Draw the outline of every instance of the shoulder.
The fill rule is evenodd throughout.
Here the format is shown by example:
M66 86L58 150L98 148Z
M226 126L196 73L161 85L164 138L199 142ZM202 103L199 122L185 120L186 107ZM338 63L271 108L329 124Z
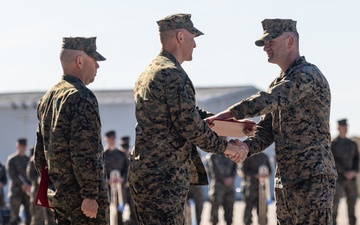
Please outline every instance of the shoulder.
M339 142L339 138L337 137L335 138L331 141L332 146L333 144L337 144Z
M357 146L357 142L349 138L349 143L350 141L353 145Z
M7 159L8 163L9 162L16 160L18 155L16 154L18 153L13 153L9 155Z

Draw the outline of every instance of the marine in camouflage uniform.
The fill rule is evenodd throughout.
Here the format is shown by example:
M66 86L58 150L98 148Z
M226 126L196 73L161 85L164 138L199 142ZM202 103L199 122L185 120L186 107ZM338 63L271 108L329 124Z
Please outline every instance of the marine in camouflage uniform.
M0 208L1 208L5 206L5 202L4 198L5 196L4 191L4 187L7 183L7 180L6 167L0 163Z
M37 172L35 167L33 154L34 148L30 149L31 153L31 156L26 170L27 178L31 183L30 198L30 205L31 221L30 225L56 225L54 217L54 213L48 208L43 207L35 204L35 199L38 191L39 183L39 176Z
M359 171L359 153L357 143L346 137L347 131L347 120L343 119L338 121L339 136L332 141L331 145L331 149L334 156L336 167L338 174L338 178L336 184L336 189L334 201L333 212L333 221L334 225L337 225L336 220L338 212L338 207L340 198L345 194L347 203L349 222L350 225L356 225L355 209L355 205L357 200L357 190L356 175Z
M19 214L20 206L23 205L25 210L26 225L30 224L31 217L30 212L30 199L28 193L30 190L30 183L27 179L26 172L26 168L30 158L26 155L27 139L19 138L16 144L17 151L9 156L7 162L7 171L11 180L10 185L9 197L10 209L10 225L17 225L19 221Z
M201 160L193 144L204 150L219 154L227 153L231 145L216 135L202 119L195 105L195 90L189 77L181 66L182 61L191 60L191 52L195 44L193 38L203 34L193 26L189 14L175 14L158 21L163 48L160 53L145 70L135 83L134 94L136 109L136 117L137 121L135 146L131 157L129 175L130 191L136 206L138 224L160 224L175 225L184 223L184 209L186 198L190 184L207 184L207 175ZM176 48L184 48L178 54L172 53ZM187 51L187 56L181 55L183 51ZM174 38L179 42L183 45L174 43ZM168 34L172 38L169 44Z
M252 212L253 208L257 208L257 214L259 217L259 167L265 165L269 170L269 175L271 172L271 167L270 163L269 158L266 154L261 152L250 157L246 159L243 163L242 168L244 176L244 200L246 205L244 212L244 225L252 225ZM267 205L266 210L267 212Z
M111 180L111 172L114 170L118 170L120 173L122 179L121 184L122 189L123 199L125 199L125 184L127 180L127 175L129 162L128 161L126 154L115 147L116 134L115 131L109 131L105 133L105 140L107 144L105 147L104 157L105 161L105 165L106 177L109 185L112 181ZM118 211L118 225L123 224L123 218L122 220L123 215L121 211ZM110 185L109 187L109 194L111 198L111 194Z
M264 50L268 55L268 62L277 64L282 70L280 74L270 85L267 91L262 91L232 106L227 110L215 116L208 121L215 118L222 119L233 117L241 119L264 115L258 124L255 136L250 138L245 141L250 151L249 155L255 154L265 149L275 141L275 148L277 165L275 177L275 184L276 208L278 224L305 224L332 224L332 208L335 189L335 181L337 176L334 159L330 149L330 132L329 125L331 94L328 82L319 69L299 55L298 39L299 37L296 28L296 21L285 19L264 19L262 23L264 31L264 35L254 43L258 46L264 46Z
M224 211L224 218L227 225L231 225L233 221L233 211L235 200L235 196L234 183L237 173L237 164L224 156L212 154L210 157L208 165L209 165L210 184L209 187L209 196L211 205L210 220L213 225L218 224L219 220L219 209L222 204Z
M35 147L35 165L39 172L47 164L50 181L48 193L49 204L55 209L55 219L58 224L65 224L104 225L109 223L109 208L108 189L105 179L104 161L101 131L101 124L98 103L94 93L84 86L93 82L98 67L98 62L106 59L96 51L96 37L87 38L73 37L64 37L62 49L60 58L64 72L61 81L44 94L38 105L38 120L37 139Z

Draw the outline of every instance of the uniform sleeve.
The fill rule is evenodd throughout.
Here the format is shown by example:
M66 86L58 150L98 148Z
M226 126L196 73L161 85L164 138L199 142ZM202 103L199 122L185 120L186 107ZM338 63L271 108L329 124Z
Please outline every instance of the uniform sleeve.
M75 176L81 188L80 195L84 198L97 199L98 194L99 182L102 167L98 158L103 157L103 149L101 143L100 131L101 127L98 113L94 106L90 102L83 98L79 98L78 103L74 105L71 126L71 130L70 153Z
M12 158L8 160L7 166L7 170L9 177L10 178L12 182L14 187L20 187L22 184L22 182L19 177L18 174L20 174L20 171L17 171L16 164L14 158Z
M265 154L266 158L266 162L268 167L269 173L270 175L272 172L270 161L270 158Z
M200 108L197 106L196 105L196 110L197 110L199 114L201 119L205 119L206 118L214 115L214 113L212 113Z
M44 165L46 165L46 162L44 150L44 145L43 138L41 130L41 125L40 123L41 119L39 115L38 116L38 127L36 133L36 142L34 148L34 161L36 169L39 175L40 174Z
M355 141L354 143L356 152L355 150L355 154L353 159L354 171L359 172L359 152L358 147Z
M244 142L248 145L249 149L249 153L248 157L254 154L258 153L262 151L271 145L274 141L274 139L272 127L272 118L271 114L268 114L263 117L262 117L260 121L257 125L257 129L254 136L247 139Z
M342 163L341 164L342 159L343 158L339 157L338 152L340 152L339 149L337 142L338 143L337 139L334 139L331 143L331 150L335 161L336 169L339 175L343 175L346 170Z
M259 116L264 115L283 108L296 102L308 95L313 93L313 90L317 88L313 76L309 73L311 73L311 68L309 67L303 69L302 72L297 73L294 79L287 79L278 83L270 88L266 91L261 91L254 95L240 102L235 104L229 108L233 115L238 119L242 119L246 118Z
M28 180L32 183L36 183L38 179L38 175L35 168L34 162L31 158L28 164L26 169L27 179Z
M209 161L209 167L211 171L211 172L214 176L216 181L217 180L220 181L224 178L221 173L219 167L220 166L218 160L218 156L213 154L212 154Z
M200 148L205 151L210 152L217 154L221 154L226 150L227 141L222 139L214 132L210 128L207 124L201 117L195 105L195 95L193 87L191 82L187 77L180 76L178 81L170 83L168 88L166 88L167 92L167 103L172 122L179 134L187 140L194 144Z
M121 173L123 178L123 183L126 183L127 181L127 177L129 165L129 162L124 156L123 161L123 165L121 171L122 169Z

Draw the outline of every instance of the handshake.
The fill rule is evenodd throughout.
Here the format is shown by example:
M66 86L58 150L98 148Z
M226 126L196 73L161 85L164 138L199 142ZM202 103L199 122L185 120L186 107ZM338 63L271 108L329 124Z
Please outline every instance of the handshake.
M233 139L229 141L225 151L224 154L225 156L229 158L233 161L237 163L240 163L244 161L247 157L249 150L248 146L244 143L237 139L233 140Z
M237 139L233 140L233 139L228 142L228 143L227 147L224 153L226 157L230 158L232 160L237 163L240 163L244 161L247 157L249 151L249 147L244 143ZM214 120L230 120L234 119L233 115L232 114L229 110L225 110L225 111L219 113L213 116L204 119L208 124L211 127L215 126L214 125ZM242 131L245 135L249 136L253 136L256 129L256 126L251 125L250 127L246 127L244 126Z

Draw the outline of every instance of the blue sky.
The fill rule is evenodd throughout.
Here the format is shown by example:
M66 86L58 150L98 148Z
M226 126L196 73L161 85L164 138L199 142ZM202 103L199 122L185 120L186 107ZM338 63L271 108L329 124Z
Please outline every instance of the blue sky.
M0 63L2 72L0 86L0 93L11 92L44 91L60 80L62 73L59 60L62 36L97 36L98 51L107 58L100 66L95 82L88 87L94 90L105 89L131 89L137 77L145 67L160 51L160 46L156 21L167 15L174 13L191 13L195 26L206 34L196 39L197 46L193 54L193 61L182 64L196 87L217 86L251 85L264 90L280 72L279 66L267 63L267 57L263 49L255 46L254 42L262 33L261 21L266 18L291 18L298 22L297 28L300 34L300 52L308 61L317 65L328 79L332 92L331 133L336 136L336 119L349 118L349 136L360 136L360 103L358 57L360 48L356 41L360 40L359 15L360 1L356 0L338 1L333 0L299 1L280 0L268 1L264 0L252 1L226 0L185 0L181 1L169 0L134 0L130 1L108 0L67 0L59 1L37 0L4 1L0 9L1 28L0 33Z

